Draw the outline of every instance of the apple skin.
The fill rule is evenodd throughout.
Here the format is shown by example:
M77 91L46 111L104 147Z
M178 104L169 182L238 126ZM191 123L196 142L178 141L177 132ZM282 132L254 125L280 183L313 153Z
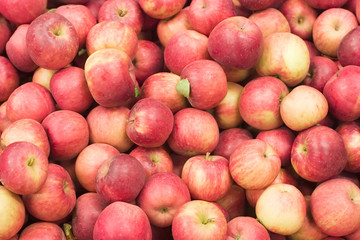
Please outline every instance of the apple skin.
M7 101L4 101L4 102L0 104L0 134L12 123L8 118L6 115L6 107Z
M305 43L308 49L310 57L310 59L315 56L320 56L320 51L318 50L313 42L308 40L304 40Z
M76 206L73 213L71 222L72 224L72 230L75 237L79 240L87 240L92 239L93 235L92 235L95 223L98 217L104 208L109 205L95 192L87 192L77 198L76 202Z
M52 77L50 81L50 89L51 93L59 108L65 110L69 110L81 113L85 112L91 105L94 101L86 82L84 70L82 68L74 67L67 67L56 72Z
M304 85L298 85L290 91L291 92L282 99L280 106L280 114L282 119L286 126L292 130L297 131L301 131L313 126L322 120L327 116L329 107L327 99L320 91L312 87Z
M131 109L127 121L126 128L126 132L129 138L135 143L139 146L144 147L159 147L163 145L166 141L171 133L174 125L174 117L171 110L167 106L161 102L155 99L149 98L143 98L136 103Z
M34 72L32 78L32 82L38 83L39 84L46 88L46 89L50 91L50 83L51 77L59 70L54 70L42 68L43 67L38 67Z
M280 183L269 186L261 195L258 200L255 208L256 216L259 220L268 230L278 234L285 235L290 235L298 231L304 223L306 215L306 203L305 199L303 195L295 186L288 184L282 184Z
M270 237L268 232L265 227L258 222L255 218L247 216L240 216L235 218L228 222L227 237L227 239L235 239L238 237L240 237L245 240L259 239L264 240L270 240Z
M281 166L281 161L278 154L275 151L269 144L261 140L257 139L251 139L247 140L244 140L234 151L231 155L229 161L229 169L232 177L236 183L240 186L245 189L260 189L270 185L274 181L278 174L280 170Z
M253 11L257 11L265 9L271 7L274 1L272 0L239 0L241 5L242 6L247 9Z
M2 16L0 16L0 50L0 54L2 54L5 49L7 43L12 34L8 21Z
M102 143L94 143L90 144L83 149L76 158L75 165L75 171L76 177L83 188L90 192L96 192L95 185L95 181L97 172L101 165L108 159L115 155L120 153L116 148L108 144Z
M39 221L31 224L25 227L21 232L19 236L19 239L24 240L29 240L38 239L40 235L42 237L40 238L49 239L66 240L66 237L63 231L60 226L54 223L48 222Z
M28 29L30 25L28 24L23 24L18 26L7 42L5 47L6 53L8 57L11 62L16 68L17 69L24 72L32 72L38 67L31 58L28 52L28 49L26 43L26 36Z
M209 35L208 48L209 53L212 58L221 64L242 69L249 69L255 66L260 59L263 52L264 43L262 33L259 27L252 21L242 16L233 16L235 17L230 17L224 20L215 27Z
M360 235L360 226L356 231L350 234L345 236L345 239L348 240L355 240L359 239Z
M14 90L9 97L6 106L6 113L8 118L13 122L17 120L24 119L33 119L39 122L41 122L44 118L55 110L55 103L50 92L46 88L39 84L32 82L28 82L21 85ZM28 104L24 104L25 101Z
M336 57L339 45L346 34L358 26L357 18L351 11L341 8L330 8L322 12L316 19L313 26L313 41L317 49L322 53L328 56L332 57Z
M326 181L317 186L311 195L310 202L311 211L314 221L325 234L336 237L344 236L352 233L358 229L360 225L360 206L359 202L360 196L360 189L352 182L346 179L332 179L327 181Z
M20 1L5 0L0 2L0 11L3 16L10 21L15 23L18 24L23 24L32 22L35 18L42 14L46 11L47 4L47 0L40 0Z
M259 77L252 80L246 84L240 98L238 107L241 115L244 121L251 126L260 130L269 130L277 128L283 125L283 121L280 115L280 107L281 101L290 93L285 83L277 78L268 76L269 77Z
M184 108L176 113L174 116L174 127L167 141L168 144L171 150L178 154L188 156L193 156L207 153L213 151L217 145L219 140L219 128L213 116L209 113L205 111L193 108Z
M137 0L133 0L129 1L125 0L115 0L111 1L105 1L101 6L98 13L98 22L109 21L116 21L124 23L132 27L132 28L138 35L141 31L144 23L144 15Z
M60 220L66 217L71 213L75 206L76 202L76 195L73 184L71 178L69 174L64 168L57 164L49 163L48 168L48 175L46 180L39 191L35 193L31 194L23 195L22 197L26 208L31 215L36 218L43 221L50 221L52 222Z
M337 120L344 121L352 121L358 119L360 116L360 108L357 103L358 99L358 93L360 89L360 84L358 81L354 81L360 73L360 66L349 65L351 66L346 66L341 69L329 79L324 88L323 93L327 100L329 105L329 111Z
M19 86L20 82L19 75L17 71L9 59L3 56L0 56L0 87L0 102L6 101L15 89Z
M30 57L38 66L50 69L60 69L72 62L78 52L79 44L79 39L75 28L73 24L63 16L59 14L47 12L41 15L31 22L26 35L26 43Z
M177 14L184 6L186 2L186 0L169 1L167 0L138 0L138 2L142 10L148 15L153 18L158 19L164 19L169 18Z
M312 7L318 9L324 9L335 8L339 8L343 6L347 1L348 0L338 0L324 1L326 2L319 0L304 0Z
M216 201L220 206L222 206L228 215L229 219L230 220L239 216L241 216L245 215L246 201L245 194L245 190L236 184L232 184L232 185L229 190L225 195L225 196L220 199Z
M102 199L109 203L117 201L130 202L136 198L143 187L145 183L145 172L144 168L140 162L135 158L125 153L121 153L113 156L102 163L100 167L97 172L95 180L95 186L96 192L100 195Z
M126 239L137 239L150 240L152 239L151 228L148 218L144 211L139 207L135 205L123 202L118 201L108 205L100 214L98 218L95 223L93 234L93 239L96 240L106 239L109 240L115 240L120 237ZM119 221L127 224L118 225Z
M198 109L204 110L208 110L217 106L225 97L227 93L227 81L226 76L222 68L216 61L210 60L196 60L186 65L181 72L180 76L182 80L176 85L176 90L180 93L186 96L191 106ZM183 91L184 83L185 85L185 91Z
M174 239L188 240L192 239L196 239L211 240L209 239L225 240L227 231L227 222L225 216L219 207L213 203L201 200L193 200L182 205L178 210L175 215L172 224L172 232Z
M164 228L171 226L174 216L177 211L182 205L191 200L190 192L187 186L180 177L173 173L156 173L149 178L146 182L137 199L137 204L147 215L151 224L155 226Z
M308 181L317 182L321 182L329 179L337 175L342 171L343 171L347 163L347 153L343 139L334 129L324 126L315 126L299 133L296 137L293 144L291 152L291 162L293 167L297 174Z
M1 148L3 149L12 143L20 141L24 141L29 142L34 144L42 149L46 156L49 156L50 152L50 144L45 130L42 125L38 122L34 120L30 119L21 119L11 123L1 134Z
M78 36L79 44L79 48L81 48L85 47L87 35L90 30L97 22L96 18L94 16L91 12L86 6L78 4L68 4L57 7L54 12L63 16L69 20L73 25L75 29Z
M1 184L0 189L0 201L1 205L0 210L0 239L8 239L12 237L18 233L23 226L25 222L26 213L24 204L20 196L12 192L3 186Z
M50 144L50 158L54 160L61 161L67 161L72 159L76 157L80 152L83 149L88 145L89 141L89 128L86 119L81 115L73 111L67 110L58 110L48 115L42 122L42 125L46 132L48 136Z
M97 21L98 19L98 13L102 5L106 0L88 0L84 5L89 8L89 9L94 16Z
M337 57L339 61L342 66L355 65L360 66L360 57L359 52L360 50L357 44L358 40L360 37L360 27L358 26L347 33L341 41L337 51Z

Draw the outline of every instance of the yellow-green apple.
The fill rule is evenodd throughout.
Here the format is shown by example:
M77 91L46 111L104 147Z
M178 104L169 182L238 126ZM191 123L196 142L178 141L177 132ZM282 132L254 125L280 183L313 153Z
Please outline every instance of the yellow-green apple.
M183 30L193 30L193 29L189 21L188 15L189 7L187 6L180 10L181 11L171 18L164 19L160 20L157 26L156 32L159 40L164 48L172 37L174 35L178 32L182 31Z
M64 161L71 160L77 156L89 143L89 128L86 119L80 114L76 112L68 110L57 110L50 114L42 121L42 125L46 132L47 133L50 145L50 158L54 160L60 161Z
M30 119L21 119L11 123L1 134L1 148L3 149L12 143L20 141L24 141L32 143L41 148L48 157L50 153L50 144L45 130L41 124L37 121Z
M351 65L355 65L359 66L360 64L360 60L359 62L360 56L359 51L360 49L357 43L360 38L360 27L358 26L347 33L341 41L337 51L337 56L339 63L343 66Z
M240 2L243 7L252 11L257 11L265 9L271 7L274 1L275 0L240 0Z
M266 228L258 221L255 218L247 216L240 216L235 218L228 222L227 233L227 239L236 239L251 240L253 239L270 240L270 237L268 232Z
M121 50L125 53L132 59L134 58L136 52L138 41L136 32L127 24L115 21L104 21L98 23L89 30L86 40L86 46L87 52L89 56L95 52L101 49L112 48Z
M214 116L218 124L221 129L226 129L238 127L243 121L243 120L239 111L239 100L243 91L243 87L239 84L232 82L227 81L227 92L224 98L217 105L214 109Z
M299 176L309 181L316 182L321 182L329 179L337 175L344 170L347 162L347 153L344 142L340 134L330 127L322 126L315 126L308 129L301 131L296 137L293 144L291 152L291 162L294 169Z
M6 115L6 107L7 101L5 101L1 103L0 108L0 134L12 123L8 118Z
M207 153L213 151L217 145L219 140L219 128L216 121L213 116L209 113L205 111L193 108L184 108L176 113L174 116L174 127L167 141L169 148L178 154L188 156L193 156Z
M85 47L87 35L90 30L97 22L96 18L94 16L91 12L86 6L79 4L68 4L57 7L54 12L63 16L69 20L73 25L75 29L78 36L79 45L79 49Z
M47 12L41 15L31 22L26 35L26 43L30 57L38 66L50 69L60 69L72 62L78 52L79 44L79 39L75 27L68 19L61 15L56 13Z
M89 137L91 143L103 143L108 144L114 147L121 152L125 152L129 150L134 144L129 138L126 133L126 127L128 115L131 110L126 107L118 107L108 108L100 106L96 106L89 112L86 118L89 128Z
M171 226L174 216L177 211L182 205L191 200L190 192L187 186L180 177L173 173L165 172L167 173L157 173L151 176L146 182L137 199L137 204L147 215L151 224L155 226L164 228Z
M132 142L142 147L147 147L149 148L162 146L166 141L172 131L174 124L174 117L172 111L165 104L158 100L150 98L143 98L137 102L130 110L129 115L127 119L126 129L126 133Z
M324 9L335 8L339 8L343 6L348 0L333 0L329 1L313 0L304 0L312 7L318 9Z
M48 171L48 158L41 148L32 143L23 141L18 141L7 146L2 152L0 156L0 177L2 185L12 192L21 195L34 193L40 190L47 177Z
M98 217L104 208L108 205L97 193L93 192L87 192L78 197L76 201L76 206L73 213L71 222L72 226L72 231L77 240L88 240L93 238L93 231L95 223Z
M30 25L28 24L23 24L18 26L7 42L5 48L7 56L11 62L16 68L17 69L23 72L32 72L38 67L31 58L28 52L28 49L26 43L26 37L27 31Z
M150 240L152 239L151 228L148 217L144 211L139 207L133 204L131 204L124 202L118 201L108 205L100 214L96 220L93 232L93 240L102 240L100 239L115 240L120 236L126 239L135 239ZM125 223L120 225L119 222Z
M106 48L97 51L88 57L84 65L85 76L91 95L98 104L105 107L114 107L123 106L135 100L135 88L137 88L138 84L135 77L134 67L128 55L123 51L113 48Z
M284 124L282 119L280 115L280 105L282 101L289 93L288 88L285 83L277 78L269 76L259 77L252 80L245 85L244 89L241 94L238 107L241 116L246 123L255 128L261 130L269 130L278 128Z
M191 106L198 109L204 110L208 110L213 108L217 106L225 97L227 93L227 81L226 76L222 68L216 61L210 60L196 60L186 65L182 70L180 75L181 79L176 86L176 90L187 98Z
M24 240L29 240L36 239L40 237L44 239L50 239L65 240L67 239L63 230L59 225L55 223L42 221L38 221L30 224L25 227L21 232L19 236L19 239Z
M259 27L252 21L242 16L234 16L226 19L217 24L210 34L208 44L208 52L213 59L222 64L242 69L249 69L255 66L260 59L263 52L264 43L262 33Z
M241 216L245 215L245 211L246 203L245 193L244 189L239 186L236 184L232 184L232 185L229 190L225 195L225 196L218 200L216 202L222 206L228 214L230 220L239 216Z
M322 12L316 19L313 25L313 31L312 33L313 41L316 47L322 54L327 55L331 57L336 57L338 48L342 40L347 33L358 26L358 22L355 14L348 10L341 8L331 8Z
M277 9L273 8L268 8L253 13L247 18L252 21L257 24L257 25L260 29L262 33L264 38L271 34L271 33L278 32L290 32L290 27L289 22L287 18L285 18L284 14Z
M178 32L171 37L164 49L164 61L167 68L172 72L176 74L180 75L181 71L190 63L197 60L204 59L209 59L208 46L208 37L194 30L184 30Z
M133 62L135 69L135 76L138 83L142 85L145 80L150 76L159 72L163 69L164 65L164 58L163 51L158 45L151 41L147 40L139 40L137 50Z
M230 17L236 16L235 7L234 3L230 0L192 0L189 6L188 16L190 24L193 29L207 36L211 33L215 26L223 20Z
M147 179L151 176L157 173L164 172L172 172L173 170L173 163L171 157L167 151L162 146L153 148L147 148L138 146L131 150L129 154L129 155L135 157L143 166L145 171L146 179Z
M84 69L77 67L67 67L56 72L52 77L50 81L50 91L59 108L65 110L69 110L74 111L79 113L83 113L90 107L94 100L89 90L85 77Z
M302 193L294 186L289 184L284 184L280 183L269 186L261 195L258 200L255 208L256 216L261 223L270 231L278 234L285 235L290 235L298 231L304 223L306 215L306 202L304 197Z
M244 140L252 139L253 137L250 132L246 129L236 127L238 128L234 128L226 129L221 131L219 137L219 141L216 147L213 152L214 155L219 155L224 157L229 160L232 153Z
M10 29L10 27L8 21L2 16L0 16L0 50L0 54L2 54L5 49L6 44L9 39L13 33L12 32Z
M224 197L229 190L233 183L230 173L229 168L229 163L227 159L221 156L214 155L210 155L210 152L205 155L197 155L190 158L186 161L183 167L181 177L188 187L191 195L192 199L195 199L207 201L216 201Z
M185 97L176 91L176 84L181 80L180 76L173 73L167 72L158 72L153 74L146 79L143 83L141 87L141 91L140 96L142 98L151 98L156 99L160 101L166 105L174 113L188 106L189 105Z
M343 122L338 125L335 130L339 133L343 140L347 151L347 163L345 167L345 171L356 173L360 172L360 153L359 149L360 147L360 143L358 140L360 137L360 126L358 122L352 121L350 122Z
M73 183L69 174L64 168L57 164L49 163L48 168L48 173L47 178L45 182L39 191L35 193L23 195L22 197L26 208L30 215L39 220L46 221L57 221L63 219L69 215L75 207L76 201L76 195Z
M101 165L107 160L113 156L120 153L116 148L108 144L104 143L94 143L87 146L80 152L76 158L75 165L75 171L76 177L83 188L90 192L96 192L95 185L95 180L97 172Z
M98 169L97 174L95 180L95 186L96 192L100 195L102 199L109 203L117 201L130 202L136 199L136 198L145 184L145 172L144 168L140 162L135 158L129 155L124 153L120 153L111 157L101 164L100 168Z
M291 163L290 159L291 155L291 148L293 144L293 142L295 138L295 134L288 128L284 126L279 128L271 130L263 131L259 132L259 133L256 137L256 138L264 141L270 144L275 150L278 154L281 160L281 166L284 167L289 166Z
M211 240L209 239L225 240L227 231L227 222L225 216L219 207L213 203L201 200L193 200L186 203L181 206L176 213L173 219L172 226L172 234L175 239L180 239L185 240L196 239Z
M328 57L320 56L315 56L311 58L310 63L309 71L306 77L303 81L304 84L313 87L322 92L325 85L328 80L339 70L335 62L329 58Z
M360 73L360 66L350 65L341 69L329 79L324 88L323 93L327 100L329 105L329 112L337 119L341 121L352 121L358 119L360 116L360 105L358 104L359 98L360 83L356 80Z
M47 0L15 0L17 1L9 0L3 0L0 4L0 12L4 17L10 21L15 23L16 24L21 24L28 23L32 22L35 18L42 14L46 11L47 4Z
M313 87L304 85L298 85L290 91L288 95L283 98L280 105L280 114L282 119L286 126L292 130L297 131L301 131L308 128L313 126L322 120L327 116L329 108L327 98L318 90Z
M260 59L256 66L257 73L262 76L275 76L282 80L288 87L293 87L299 84L307 75L310 64L310 57L308 49L303 39L293 33L285 32L277 32L271 34L264 39L264 49Z
M59 71L57 70L53 70L40 67L38 67L34 72L32 76L32 81L41 85L50 91L50 82L51 78L55 72Z
M20 78L18 73L14 66L10 61L9 59L3 56L0 56L0 81L1 85L0 90L0 102L6 101L12 93L20 84Z
M0 224L1 222L0 229L0 239L9 239L15 235L20 231L24 224L26 215L25 208L24 204L20 196L12 192L3 186L1 184L0 189Z
M318 15L317 11L308 5L305 0L290 0L284 2L279 9L288 21L292 33L304 39L310 40L312 37L312 33L313 25Z
M232 177L237 184L245 189L259 189L264 188L270 185L275 179L279 173L281 166L281 161L278 154L270 144L258 139L250 139L248 140L244 140L233 152L230 157L229 164L229 169Z
M6 106L6 112L7 116L11 121L15 121L21 119L33 119L40 122L49 114L55 111L55 103L50 92L46 88L41 85L37 83L32 82L28 82L21 85L14 90L9 97ZM25 100L27 104L23 104Z
M332 179L327 181L326 181L317 186L311 195L310 202L311 212L316 225L326 234L333 236L344 236L352 233L358 229L360 225L360 191L359 187L349 180L345 179Z
M98 13L98 22L109 21L116 21L124 23L129 25L138 35L142 29L144 22L144 14L141 9L139 5L137 0L114 0L110 1L105 1L101 6Z
M174 1L168 0L138 0L138 2L143 11L148 15L153 18L158 19L164 19L169 18L175 15L183 8L186 3L186 0L178 0Z

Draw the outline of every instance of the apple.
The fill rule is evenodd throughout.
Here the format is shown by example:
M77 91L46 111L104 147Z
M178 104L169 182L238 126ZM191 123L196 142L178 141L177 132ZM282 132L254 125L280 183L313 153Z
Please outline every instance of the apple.
M304 85L298 85L290 91L290 93L283 98L280 105L280 114L282 119L286 126L292 130L297 131L301 131L313 126L322 120L327 116L329 108L327 98L317 89L310 86Z
M28 23L32 22L35 18L42 14L46 11L47 4L47 0L15 0L17 1L9 0L5 0L0 2L0 13L8 20L17 24L21 24Z
M68 110L57 110L50 114L42 121L42 125L46 132L48 136L50 144L50 158L54 160L61 161L66 161L71 160L77 156L89 143L89 128L86 120L83 116L76 112Z
M159 147L163 145L166 141L171 133L174 125L174 117L171 110L167 106L161 102L155 99L149 98L143 98L136 103L130 110L127 120L126 128L126 132L128 136L133 142L139 146L144 147Z
M184 108L176 113L174 116L174 125L173 130L168 138L167 142L171 150L178 154L188 156L193 156L207 153L213 151L217 145L219 140L219 128L213 116L209 113L205 111L194 108Z
M14 90L9 97L6 106L6 114L10 121L14 122L14 121L27 118L28 119L33 119L39 122L41 122L44 118L55 110L55 103L50 92L46 88L41 85L37 83L32 82L28 82L21 85ZM26 101L26 104L23 103Z
M6 107L7 101L4 101L4 102L0 104L0 134L12 123L8 118L6 115Z
M313 25L313 34L312 32L313 41L317 49L323 54L332 57L336 57L337 55L338 48L342 40L345 36L350 31L358 26L358 22L356 16L351 11L341 8L330 8L323 11L316 19Z
M345 236L345 239L348 240L355 240L359 239L360 235L360 229L359 227L356 231L350 234Z
M54 70L42 68L43 67L38 67L34 72L32 78L32 82L38 83L39 84L46 88L46 89L50 91L50 83L51 77L59 70Z
M229 190L225 195L225 196L218 200L216 202L221 205L229 216L229 220L230 220L237 217L245 215L246 201L245 194L245 190L236 184L232 184L232 185Z
M268 232L264 226L254 218L253 217L245 216L240 216L233 219L229 222L228 221L227 235L227 239L235 239L240 238L246 240L259 239L266 240L270 240L270 237Z
M356 185L359 187L360 187L360 181L357 176L356 173L349 172L345 171L342 171L342 172L334 177L332 178L343 178L347 179L351 181Z
M282 101L289 93L289 91L285 83L277 78L269 76L264 77L259 77L252 80L246 84L240 98L238 108L241 115L244 121L251 126L260 130L269 130L273 129L278 128L283 125L283 121L280 115L280 105Z
M64 168L57 164L49 163L48 168L48 173L47 178L45 182L39 191L35 193L23 195L22 197L26 208L29 213L34 217L40 220L45 221L51 221L51 222L60 220L66 217L71 213L75 206L76 202L76 195L73 184L71 178L69 174Z
M178 0L174 1L164 0L137 0L142 10L148 15L153 18L158 19L164 19L169 18L175 15L183 8L186 3L186 0Z
M297 85L306 77L310 64L310 57L308 49L303 39L293 33L283 32L277 32L271 34L264 39L264 48L263 53L255 68L257 72L260 76L275 76L282 80L288 87L293 87Z
M327 181L326 181L317 186L311 195L310 201L311 213L316 224L324 233L334 237L339 236L344 236L352 233L358 229L360 225L360 201L359 203L360 195L360 191L359 187L349 180L345 179L332 179Z
M342 7L349 10L354 13L356 13L356 8L357 0L348 0Z
M264 188L268 186L274 181L280 170L281 166L281 161L278 154L276 152L269 144L261 140L257 139L250 139L248 140L244 140L233 152L230 157L229 162L229 169L232 177L235 182L240 186L245 189L259 189Z
M337 175L342 171L343 171L347 163L347 151L343 140L339 133L337 133L334 129L324 126L315 126L299 133L296 137L293 144L291 152L291 162L296 173L304 179L314 182L321 182L329 179Z
M343 6L348 0L338 0L326 1L326 2L319 0L304 0L312 7L318 9L324 9L335 8L339 8Z
M193 200L186 203L181 206L176 213L173 219L172 226L172 234L174 239L181 239L185 240L196 239L211 240L209 239L225 240L227 231L227 222L225 216L219 207L213 203L201 200Z
M185 163L188 159L189 157L177 154L177 153L172 152L171 151L170 156L173 162L173 171L171 171L177 175L177 176L181 177L183 167Z
M358 53L358 47L356 43L358 38L360 37L360 27L356 27L346 34L342 40L341 41L337 51L337 57L339 61L342 66L352 65L356 65L359 66L360 64L360 56Z
M310 55L310 59L315 56L320 56L320 51L318 50L313 42L308 40L304 40L305 43L308 49Z
M21 232L19 236L19 239L24 240L30 240L38 238L40 236L43 238L49 239L53 239L66 240L66 237L64 232L62 228L58 225L54 223L50 222L39 221L31 224L25 227Z
M61 3L70 4L83 4L88 2L90 0L57 0L60 1Z
M241 69L229 66L223 65L221 65L227 77L227 81L230 82L240 83L240 82L244 81L249 78L250 75L254 72L253 69Z
M4 57L5 56L0 56L0 81L1 85L0 90L0 102L6 101L12 93L20 84L19 74L8 58Z
M0 50L0 54L2 54L5 48L7 42L11 36L12 34L8 21L2 16L0 16Z
M84 187L87 191L96 192L95 185L95 181L97 172L101 165L107 160L113 156L120 153L116 148L108 144L104 143L94 143L87 146L80 152L76 158L75 163L75 171L76 177L83 188Z
M106 0L88 0L84 5L89 8L89 9L94 16L97 21L98 19L98 13L102 5Z
M271 7L274 1L275 0L239 0L242 6L247 9L253 11L257 11L265 9Z
M260 59L263 52L264 43L262 33L259 27L251 20L242 16L233 16L235 17L230 17L222 21L216 25L209 35L208 48L209 53L212 58L221 64L242 69L249 69L255 66Z

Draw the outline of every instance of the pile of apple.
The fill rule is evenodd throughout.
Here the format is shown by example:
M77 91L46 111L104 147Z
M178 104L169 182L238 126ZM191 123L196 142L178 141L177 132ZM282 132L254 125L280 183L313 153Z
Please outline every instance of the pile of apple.
M0 240L54 239L103 240L131 239L136 240L285 240L360 240L360 232L360 0L111 0L0 0L0 228Z

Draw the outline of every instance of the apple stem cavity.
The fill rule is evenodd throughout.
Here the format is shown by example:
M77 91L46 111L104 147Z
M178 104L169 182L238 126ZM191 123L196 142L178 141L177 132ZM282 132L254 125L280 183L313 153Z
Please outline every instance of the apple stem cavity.
M87 50L84 48L83 48L79 50L77 55L80 56L81 56L87 53Z
M70 240L74 240L76 239L72 231L72 226L70 224L66 223L64 225L63 223L63 228L66 238L66 239Z
M162 207L160 210L161 213L166 213L168 211L168 207Z
M123 9L119 9L118 12L118 16L121 17L125 17L127 13L127 11Z
M27 164L29 167L33 166L34 162L35 162L35 158L34 157L30 157L27 162Z
M68 183L67 181L63 181L63 188L65 191L66 187L67 189Z
M176 91L180 94L186 97L187 99L190 95L190 83L188 79L183 79L179 81L176 85Z
M209 223L214 223L215 222L215 218L206 218L208 219L204 219L202 222L202 224L207 225Z
M239 240L243 237L239 234L237 234L235 238L235 240Z

